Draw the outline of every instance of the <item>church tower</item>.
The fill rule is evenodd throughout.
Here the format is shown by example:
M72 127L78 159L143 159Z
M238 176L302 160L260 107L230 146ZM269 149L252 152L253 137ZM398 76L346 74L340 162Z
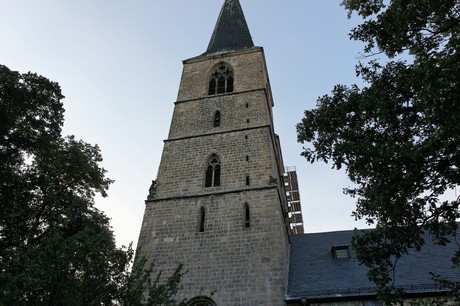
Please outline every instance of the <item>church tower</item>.
M278 136L274 132L272 107L273 102L263 48L254 46L248 27L238 0L225 0L206 52L199 56L183 61L183 72L168 137L165 142L157 177L149 191L138 246L137 256L145 257L169 276L180 262L188 272L183 278L179 298L195 298L190 305L271 305L284 305L289 243L286 196L283 180L284 169Z

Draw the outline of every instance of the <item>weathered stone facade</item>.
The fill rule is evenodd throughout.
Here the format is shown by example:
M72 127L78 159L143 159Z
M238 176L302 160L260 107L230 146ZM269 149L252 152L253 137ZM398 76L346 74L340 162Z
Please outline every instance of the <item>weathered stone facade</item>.
M284 305L286 270L288 266L288 236L286 222L286 201L283 182L283 165L277 137L274 132L272 116L272 101L263 49L258 47L215 55L202 56L185 61L178 97L174 111L168 138L165 142L154 191L146 202L146 208L138 245L138 256L145 256L168 275L182 262L188 272L183 279L179 298L213 293L212 298L217 305ZM234 81L232 92L213 95L208 95L208 88L211 75L220 64L232 69ZM205 187L205 174L208 160L214 153L220 162L220 186ZM217 110L220 114L218 127L214 124ZM249 225L248 220L246 207L249 207ZM204 223L200 220L204 209Z

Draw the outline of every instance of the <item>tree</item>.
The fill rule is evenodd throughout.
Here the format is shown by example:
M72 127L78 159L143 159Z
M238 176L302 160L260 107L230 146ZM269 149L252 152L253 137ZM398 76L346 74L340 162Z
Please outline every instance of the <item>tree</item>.
M183 306L187 305L187 298L177 302L174 297L181 287L180 282L182 277L186 272L183 271L183 266L179 264L173 274L165 279L164 279L161 271L154 273L154 264L149 265L143 257L134 262L132 273L126 278L126 282L122 289L120 303L125 306ZM144 293L147 296L144 298ZM154 278L151 277L155 274Z
M61 101L64 97L58 84L34 73L20 74L0 64L0 305L138 305L143 302L148 305L177 305L172 298L179 289L180 278L184 273L181 265L170 278L163 277L159 272L152 282L153 270L139 260L131 274L130 270L134 253L131 247L117 248L108 218L94 206L94 197L98 193L104 196L112 180L105 177L106 172L100 165L102 158L99 148L76 139L72 136L62 137L61 130L64 120L64 109ZM147 301L144 297L145 292L153 293Z
M445 193L460 183L460 2L456 0L371 0L343 0L342 5L349 11L349 18L354 12L363 18L363 23L351 30L350 38L365 42L364 59L369 61L357 64L356 71L364 82L363 87L336 85L330 94L318 98L316 109L305 111L305 116L297 126L298 142L310 142L311 146L304 148L302 155L309 161L331 161L336 169L344 168L355 187L346 189L346 193L357 198L356 209L353 213L356 219L363 219L377 228L366 234L355 236L353 243L359 261L369 268L369 278L376 283L380 295L385 299L398 292L392 285L394 280L392 273L399 258L411 249L421 250L428 236L439 244L455 243L452 238L457 233L460 198L445 198ZM459 284L444 280L454 291L458 292ZM454 264L458 266L460 259L460 250L452 258ZM376 58L386 56L382 61Z

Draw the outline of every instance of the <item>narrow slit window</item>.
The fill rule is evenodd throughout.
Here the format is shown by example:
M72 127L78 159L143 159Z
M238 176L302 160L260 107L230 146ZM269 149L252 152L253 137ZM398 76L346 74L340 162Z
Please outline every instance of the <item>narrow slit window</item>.
M199 232L204 232L205 224L205 211L204 207L201 207L199 211L199 229L198 227Z
M244 206L245 217L244 224L245 228L250 228L250 212L249 205L246 203Z
M248 176L246 176L246 185L249 186L250 184L250 177Z
M218 111L217 110L214 116L214 127L220 127L221 119L221 113Z

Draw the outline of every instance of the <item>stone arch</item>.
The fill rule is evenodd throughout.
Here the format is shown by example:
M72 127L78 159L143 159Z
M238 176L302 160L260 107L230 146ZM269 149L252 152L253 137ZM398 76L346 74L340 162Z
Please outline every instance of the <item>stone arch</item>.
M210 73L208 85L208 95L212 95L228 93L233 92L234 88L234 75L233 68L227 63L223 62L219 62L218 64L214 66Z
M203 296L198 296L193 298L185 305L190 306L217 306L216 304L211 298Z
M206 163L205 178L205 187L213 187L220 186L221 182L221 160L219 156L217 154L213 153L208 158Z

